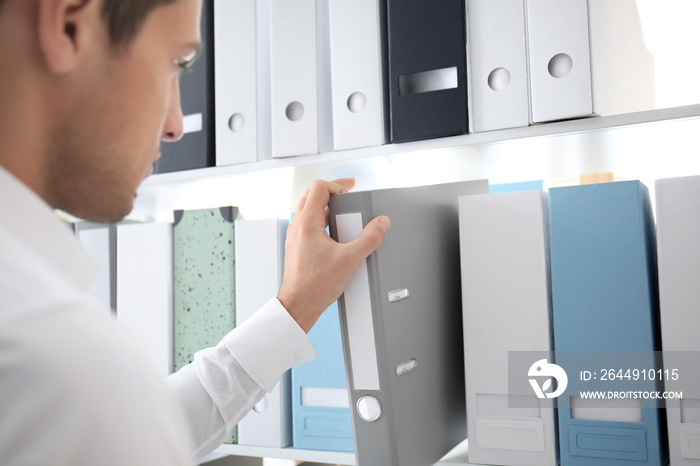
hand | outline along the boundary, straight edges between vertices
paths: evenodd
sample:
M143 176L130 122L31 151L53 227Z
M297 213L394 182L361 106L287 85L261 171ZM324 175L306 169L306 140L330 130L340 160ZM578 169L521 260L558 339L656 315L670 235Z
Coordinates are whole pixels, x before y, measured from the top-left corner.
M355 179L337 179L332 182L316 180L300 200L295 217L288 227L285 248L284 276L278 299L304 331L308 332L328 306L338 299L350 280L355 270L367 256L377 249L384 239L390 225L389 217L377 217L367 224L364 229L354 241L344 244L337 243L326 232L328 221L326 208L332 194L345 193L355 185Z

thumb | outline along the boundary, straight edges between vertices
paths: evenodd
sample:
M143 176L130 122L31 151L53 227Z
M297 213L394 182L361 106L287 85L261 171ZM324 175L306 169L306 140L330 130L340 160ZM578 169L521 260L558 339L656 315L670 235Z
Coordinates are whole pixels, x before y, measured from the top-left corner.
M357 238L348 244L348 247L352 249L352 252L358 256L363 260L378 248L385 238L391 223L390 219L385 216L380 216L369 222L360 233Z

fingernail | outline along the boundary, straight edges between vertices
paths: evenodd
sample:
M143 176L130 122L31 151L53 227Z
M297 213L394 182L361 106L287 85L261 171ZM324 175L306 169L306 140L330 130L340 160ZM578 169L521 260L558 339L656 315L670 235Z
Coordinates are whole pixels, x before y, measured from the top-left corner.
M378 223L383 232L386 233L388 230L391 224L391 220L387 217L385 216L381 216L378 221Z

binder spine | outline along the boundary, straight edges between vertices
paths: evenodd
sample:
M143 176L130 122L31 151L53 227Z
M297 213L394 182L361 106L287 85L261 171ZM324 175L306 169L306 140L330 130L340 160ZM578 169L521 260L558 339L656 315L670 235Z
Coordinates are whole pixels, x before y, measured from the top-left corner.
M697 239L700 235L700 176L657 180L656 187L657 235L661 324L663 342L664 369L676 370L679 376L677 380L665 380L666 391L683 392L682 400L666 400L670 463L675 466L697 466L700 462L700 374L700 361L697 356L700 351L700 343L695 335L700 325L700 316L695 309L700 298L700 290L697 285L700 268L700 250L697 246Z
M117 319L120 324L130 327L141 337L154 358L163 378L173 372L173 308L172 225L164 223L118 225L117 246L117 281L120 285L117 289Z
M235 207L190 211L176 211L173 229L173 281L174 299L173 323L174 367L175 371L192 362L196 351L216 345L236 325L235 310L235 268L234 221L239 209ZM237 443L237 433L236 427L225 443Z
M446 0L435 3L422 0L387 0L387 22L390 119L391 142L402 142L461 134L468 130L467 116L466 55L464 0Z
M256 58L257 50L256 17L256 0L214 0L214 10L215 64L214 68L216 101L215 112L216 166L256 161L258 152L257 141L257 109Z
M559 439L562 463L587 465L610 464L611 460L660 465L666 464L668 455L659 400L654 397L626 400L630 402L621 408L615 399L596 400L604 409L592 410L580 394L587 391L663 391L663 384L658 380L618 380L613 389L600 373L594 381L572 376L587 367L595 371L600 364L632 369L636 367L657 368L655 351L660 350L657 332L658 306L657 285L655 278L655 248L653 242L653 223L647 189L639 181L631 181L550 189L550 223L552 270L553 321L557 364L570 374L566 393L558 398Z
M468 103L470 132L480 132L529 125L529 100L525 10L525 0L468 0L466 4L467 54L467 75Z
M316 0L270 0L270 32L271 108L272 156L277 157L316 154L319 149L318 110L317 41Z
M384 0L359 0L352 2L329 2L330 61L331 69L333 128L334 149L339 150L380 145L384 144L386 107L385 76L383 70L385 58L382 37L384 32L382 7L386 6Z
M547 240L546 195L539 190L465 197L460 197L460 242L464 319L464 338L470 463L489 464L523 464L556 466L558 462L554 404L537 398L525 380L517 387L510 378L520 366L510 367L512 353L527 355L531 360L524 369L541 357L549 358L552 350Z
M376 268L376 256L370 255L354 275L346 291L338 301L347 377L356 456L360 458L372 458L373 463L391 466L397 466L396 444L390 424L391 410L389 400L385 399L381 389L388 384L381 375L387 373L382 363L385 351L376 335L382 334L381 306L376 287L378 275ZM332 196L329 205L329 225L331 237L342 243L352 241L373 216L371 193L359 192Z
M526 0L528 56L530 75L531 118L533 123L537 123L589 116L593 115L593 99L589 37L588 8L588 0Z
M281 282L281 256L286 231L287 221L272 219L268 220L235 220L236 289L236 319L239 324L249 318L272 297L278 293ZM291 445L292 435L290 392L290 375L287 371L274 387L238 424L238 444L245 445L278 448L283 448Z

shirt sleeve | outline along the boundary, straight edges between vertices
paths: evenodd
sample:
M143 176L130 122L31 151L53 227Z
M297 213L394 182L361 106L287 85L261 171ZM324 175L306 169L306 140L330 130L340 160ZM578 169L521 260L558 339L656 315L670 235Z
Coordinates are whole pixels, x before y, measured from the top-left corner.
M200 351L195 354L194 361L167 379L184 409L188 418L197 457L201 458L212 451L221 444L231 430L265 394L273 389L284 372L295 366L311 360L316 354L310 339L277 299L273 298L248 319L225 336L217 346Z

